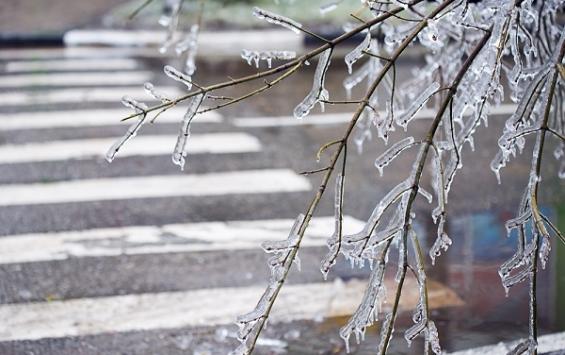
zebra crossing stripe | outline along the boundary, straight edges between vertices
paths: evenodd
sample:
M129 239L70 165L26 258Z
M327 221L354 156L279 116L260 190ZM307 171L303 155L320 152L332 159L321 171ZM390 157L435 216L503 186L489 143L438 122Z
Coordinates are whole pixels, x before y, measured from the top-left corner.
M13 304L0 306L0 341L31 340L80 336L110 333L164 329L232 324L238 315L248 312L256 303L265 286L252 286L250 287L205 289L189 291L116 296L95 298L87 298L39 303ZM352 314L360 302L366 287L366 281L352 280L344 282L339 279L333 282L304 284L290 284L283 287L272 310L270 320L274 322L286 322L324 317L346 316ZM429 307L433 308L462 305L462 301L452 290L430 280L429 293ZM407 278L400 305L400 311L413 309L418 299L418 288L413 278ZM394 280L386 280L385 283L390 290L395 286ZM390 307L391 301L384 306Z
M15 75L13 74L0 76L0 88L22 88L38 86L84 86L99 85L108 86L131 85L143 84L145 82L150 80L154 74L150 71L117 71L115 72L72 72L39 74L23 74Z
M150 254L251 249L257 249L263 241L285 240L293 223L290 219L213 222L178 224L159 226L131 226L119 228L106 228L56 233L17 235L0 237L0 264L8 264L53 261L71 258ZM302 244L304 247L325 245L326 239L333 233L334 217L316 217L311 220ZM362 229L364 223L349 216L344 216L344 233L355 233Z
M548 334L538 337L537 342L537 352L540 354L545 354L550 355L549 353L556 355L563 354L562 352L565 348L565 332L560 332L558 333ZM482 355L486 354L491 355L507 355L522 339L511 342L501 342L497 344L459 351L447 354L445 355Z
M134 57L164 57L164 55L152 48L135 47L125 48L98 47L90 46L85 46L81 47L48 48L40 49L3 49L0 53L0 60L35 60L37 61L49 59L58 59L65 58L70 59L93 58L111 58Z
M232 119L233 124L238 127L266 127L289 126L314 125L333 125L346 123L350 121L354 113L350 112L351 113L339 113L317 114L310 115L300 120L290 116L270 117L240 118L236 118ZM514 113L517 107L515 104L503 104L498 107L493 107L490 112L495 115L508 115ZM414 118L419 119L430 119L436 116L437 111L430 109L421 109ZM386 114L383 110L378 113L382 115Z
M40 162L73 159L101 158L108 149L119 137L114 138L69 140L16 145L8 145L0 146L0 164L11 163L19 163ZM191 137L189 148L189 154L220 154L256 152L261 150L261 144L256 137L243 133L218 133L216 134L202 134ZM177 139L177 135L159 135L157 136L140 136L129 141L118 153L118 157L133 156L150 156L172 154L173 148Z
M116 125L124 125L124 130L129 123L119 121L125 117L132 113L125 109L103 109L83 110L49 111L25 113L0 113L0 131L11 130L70 127L86 127ZM180 122L187 108L180 106L176 106L162 113L155 122L156 124L163 123L180 123ZM215 123L222 122L222 117L215 111L210 111L196 116L193 123L197 125L201 123Z
M99 87L95 88L84 88L62 89L35 91L21 91L0 93L0 101L4 106L27 105L52 104L82 103L97 102L114 102L119 103L122 97L126 95L138 100L145 101L149 101L149 97L141 87L121 87L117 88L107 87ZM181 92L177 87L159 87L159 91L169 97L175 97L180 96Z
M199 53L212 59L229 56L239 55L241 48L252 48L256 50L272 50L272 48L282 48L299 52L303 52L303 36L276 29L256 30L245 31L244 35L237 31L223 31L201 32L199 36ZM91 46L98 45L121 46L160 46L163 40L163 35L161 31L141 30L143 31L119 30L85 30L79 29L66 32L64 36L65 43L70 46L76 46L87 45ZM270 38L266 42L265 38Z
M250 194L273 193L306 191L311 189L311 185L307 179L291 170L281 169L264 169L203 174L195 175L182 175L95 179L45 183L0 185L0 206L28 205L96 201L184 196L212 196L228 194Z
M21 61L13 61L5 64L5 72L9 73L20 72L55 71L59 71L104 70L130 70L138 68L139 64L137 60L130 58L102 58L98 59L70 59L39 61L35 60Z

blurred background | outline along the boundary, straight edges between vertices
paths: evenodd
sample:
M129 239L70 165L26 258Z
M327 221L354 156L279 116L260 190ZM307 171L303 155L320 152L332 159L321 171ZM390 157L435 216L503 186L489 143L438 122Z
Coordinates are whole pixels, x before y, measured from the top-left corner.
M185 59L171 50L159 52L167 31L158 24L164 1L154 0L132 19L128 16L145 1L1 0L0 13L0 354L224 354L236 344L234 318L252 309L268 279L267 255L258 247L263 240L285 239L295 217L306 208L320 181L320 175L303 176L299 173L325 166L314 158L319 146L341 137L353 110L353 105L329 105L323 114L317 108L301 122L294 119L291 112L311 88L315 65L306 66L277 86L244 102L202 115L192 127L192 153L183 172L170 159L184 106L170 111L144 128L111 165L104 160L104 153L129 127L119 120L129 114L119 103L123 94L150 102L142 86L148 81L175 98L187 88L165 77L163 65L181 68ZM528 295L526 284L515 285L507 298L497 272L499 265L513 254L517 236L506 237L504 222L513 217L529 175L529 152L516 159L502 172L502 186L488 166L498 149L497 140L514 105L508 101L475 136L476 151L464 150L464 168L457 174L449 200L448 232L454 244L432 266L428 257L426 268L431 281L430 304L444 350L451 352L527 337ZM325 282L318 269L326 250L325 239L333 233L333 187L325 196L301 250L302 270L294 269L256 350L258 354L345 354L339 331L360 301L370 269L353 269L341 257ZM328 1L223 0L199 2L186 0L179 21L179 31L188 31L193 23L201 22L194 80L200 85L209 85L265 70L265 61L258 69L240 58L240 50L291 50L301 54L320 43L253 18L251 6L259 6L292 18L330 39L337 36L359 6L358 0L344 0L335 11L320 14L320 7ZM349 149L345 202L345 231L357 232L380 199L409 173L415 151L405 152L379 176L372 163L387 147L374 136L360 153ZM565 330L565 248L554 242L549 268L539 273L538 298L541 335ZM549 148L545 161L541 196L544 213L565 231L564 184L556 178L557 164ZM402 298L400 316L390 350L390 354L421 354L421 338L408 348L403 336L418 297L415 280L409 276ZM354 38L335 54L325 82L332 100L347 100L342 83L348 72L342 58L361 38ZM418 235L427 251L437 236L430 214L433 206L421 199L416 207ZM412 45L396 65L400 84L425 62L421 50ZM381 325L376 324L359 346L352 340L352 354L375 354ZM424 115L409 126L408 134L418 137L425 133L431 118ZM251 82L222 91L222 95L235 97L259 87L262 83ZM386 281L393 293L395 265ZM353 98L362 97L365 84L353 90ZM397 130L391 140L399 140L407 133Z

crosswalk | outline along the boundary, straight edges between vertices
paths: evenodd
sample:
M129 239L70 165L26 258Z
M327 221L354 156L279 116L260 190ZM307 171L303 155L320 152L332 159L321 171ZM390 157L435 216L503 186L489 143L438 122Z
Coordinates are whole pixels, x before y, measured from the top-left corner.
M34 172L29 176L3 179L0 185L0 211L10 222L0 227L0 291L0 354L11 354L32 347L33 353L50 354L66 353L56 346L45 348L45 341L57 344L56 339L76 339L77 353L101 353L94 349L79 349L84 336L112 336L117 345L126 334L175 329L190 333L192 329L231 324L237 315L248 311L257 302L268 273L264 255L259 249L261 241L284 239L298 211L295 206L304 206L315 187L311 179L275 162L276 149L266 149L267 142L253 128L280 125L281 118L227 120L214 110L198 117L190 143L188 169L183 172L152 164L143 159L153 157L169 163L178 124L183 108L167 110L148 130L128 143L111 166L102 162L105 151L116 139L117 126L123 134L129 124L118 121L128 113L115 104L124 95L148 101L141 84L155 79L160 70L149 67L142 58L119 54L118 50L91 50L68 55L14 50L0 55L4 71L0 77L0 169ZM354 311L366 284L350 277L366 277L366 271L348 271L341 275L351 280L323 282L316 268L327 237L333 232L333 216L315 216L303 244L309 271L293 274L273 314L274 322L291 322L349 315ZM431 302L442 306L462 304L456 294L439 284L430 293ZM341 114L310 118L310 123L321 124L345 122ZM345 232L357 232L363 222L348 215L344 220ZM410 309L418 298L415 294L402 299L402 309ZM179 96L183 88L171 86L163 88L170 96ZM192 163L200 165L202 172L191 172ZM122 345L120 353L128 353L126 340ZM91 109L77 107L84 103L95 107ZM90 163L96 164L97 170L85 168ZM207 161L220 164L207 166Z

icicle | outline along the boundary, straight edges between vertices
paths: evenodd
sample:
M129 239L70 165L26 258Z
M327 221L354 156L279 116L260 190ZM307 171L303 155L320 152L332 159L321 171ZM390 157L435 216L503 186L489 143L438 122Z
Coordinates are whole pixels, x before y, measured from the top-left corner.
M550 252L551 250L551 246L549 236L545 235L543 235L541 239L541 243L539 251L539 256L542 268L545 269L548 261Z
M250 66L253 61L258 69L260 60L264 60L267 61L268 67L271 68L272 60L288 60L296 58L296 52L292 51L253 51L242 49L241 56Z
M393 145L382 154L375 160L375 166L379 172L380 176L384 175L383 174L383 169L398 156L401 152L410 147L414 144L414 137L406 137Z
M185 159L188 154L187 147L188 138L190 137L190 125L205 97L205 94L198 94L193 97L190 101L188 108L182 120L177 140L172 157L173 164L180 166L181 170L184 170Z
M124 136L114 143L107 152L105 158L110 164L114 159L116 155L123 145L132 138L136 136L137 133L144 123L147 115L146 109L147 111L148 107L144 103L140 103L133 99L125 95L122 99L122 104L127 107L132 108L139 115L139 119L130 126Z
M279 25L286 28L291 30L296 33L300 33L301 24L293 20L288 18L257 7L254 7L253 11L253 15L259 19L262 19L270 23L274 24Z
M412 103L402 114L397 117L397 124L401 126L406 130L408 124L414 117L420 109L424 106L431 96L435 94L440 87L440 85L438 82L434 82L423 91Z
M304 99L294 110L294 118L301 119L307 115L317 102L324 100L328 100L329 96L328 92L324 87L325 76L329 66L332 52L332 48L329 48L320 55L319 61L315 72L312 89Z
M371 36L370 31L368 31L363 41L350 52L346 54L344 59L348 69L348 73L352 75L352 68L353 64L357 61L364 55L364 51L368 49L371 41Z
M173 67L169 65L164 66L164 73L169 77L174 80L186 85L189 91L192 87L192 81L190 76L179 71Z

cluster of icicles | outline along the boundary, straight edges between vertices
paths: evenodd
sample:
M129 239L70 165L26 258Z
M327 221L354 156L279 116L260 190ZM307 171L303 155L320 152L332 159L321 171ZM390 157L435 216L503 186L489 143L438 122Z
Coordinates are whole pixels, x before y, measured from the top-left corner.
M354 89L366 80L368 87L379 77L387 64L386 55L392 55L402 42L413 34L426 52L424 65L414 69L412 79L397 87L394 66L383 75L380 87L369 96L359 117L352 138L360 153L365 142L372 139L373 131L388 145L391 132L400 127L404 130L426 110L435 113L440 101L450 90L445 83L451 83L486 31L491 31L487 41L462 76L436 131L430 141L417 140L410 136L396 141L374 160L379 174L403 152L418 147L417 158L407 178L390 190L376 205L361 231L351 235L342 235L343 199L345 176L337 175L335 189L335 231L327 240L328 251L319 268L325 279L341 254L354 268L369 265L372 271L362 302L340 333L349 350L349 339L353 333L359 343L363 339L367 328L373 325L384 312L379 354L386 352L394 327L395 315L382 306L387 299L384 279L392 249L397 249L398 263L395 280L400 284L405 276L408 255L414 254L418 271L415 276L419 289L419 301L413 313L413 325L405 331L404 336L409 345L418 335L424 337L425 353L441 354L438 331L428 312L424 261L418 257L419 243L414 226L415 214L411 211L412 199L420 195L431 204L435 197L436 205L432 212L432 219L437 225L437 236L428 253L432 263L453 243L446 231L448 194L457 171L462 168L464 148L468 146L474 151L474 134L481 125L487 126L489 114L501 104L504 96L502 78L510 83L510 97L518 107L507 121L499 141L500 151L490 165L500 182L500 171L512 157L523 152L527 135L536 135L530 178L515 218L507 222L508 236L518 234L517 250L514 256L502 265L499 272L505 289L529 278L536 272L536 260L544 268L549 260L551 232L559 233L537 207L536 192L540 179L536 165L542 146L542 135L549 129L561 135L565 134L564 110L565 92L562 61L565 31L557 22L556 15L565 2L561 0L538 1L524 0L517 7L514 0L484 0L476 3L463 0L451 0L441 15L435 18L421 18L430 9L425 2L409 6L403 1L393 0L389 2L363 0L373 17L378 17L400 6L412 21L385 21L363 31L363 40L344 57L349 74L343 82L347 97L351 97ZM307 222L304 215L298 215L286 241L263 243L263 249L273 256L268 260L271 271L270 282L254 310L238 318L240 344L231 355L250 354L266 321L273 303L293 263L299 264L297 253ZM330 95L324 84L334 48L326 45L319 53L311 90L293 111L295 118L304 119L317 103L323 108ZM190 98L173 153L173 162L184 167L191 123L206 98L206 94L196 94ZM139 115L139 119L108 152L107 158L110 162L122 146L137 133L147 117L147 105L125 97L123 103ZM281 50L263 51L243 50L241 56L250 64L265 60L270 68L272 60L291 60L297 56L294 52ZM255 7L254 17L299 33L303 26L292 19ZM430 152L431 193L420 183L418 158L426 157L429 148ZM166 65L165 74L192 89L191 74ZM565 178L565 142L559 141L553 157L560 161L559 178ZM514 349L511 354L533 353L537 345L532 335ZM167 103L172 100L157 92L151 83L144 88L156 100ZM334 1L323 6L321 12L334 11L342 1ZM345 23L344 31L352 30L360 24ZM549 108L552 78L554 83L553 102ZM423 19L427 26L417 29ZM530 330L535 320L530 316ZM382 35L385 41L376 40Z

